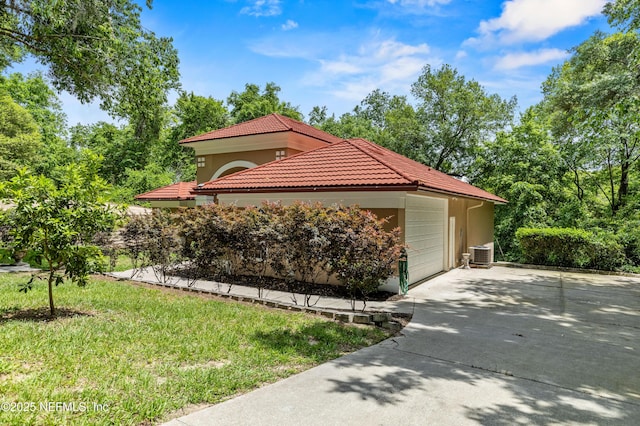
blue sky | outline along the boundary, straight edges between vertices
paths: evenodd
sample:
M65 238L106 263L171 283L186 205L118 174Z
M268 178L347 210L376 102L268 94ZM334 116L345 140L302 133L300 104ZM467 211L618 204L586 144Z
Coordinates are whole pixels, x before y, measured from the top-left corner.
M567 50L589 37L595 30L612 31L600 12L606 0L511 0L483 1L461 0L350 0L337 1L287 0L225 0L199 1L155 0L151 11L145 7L142 13L142 24L160 36L171 36L179 53L182 86L185 90L223 100L234 90L242 91L246 82L263 86L271 80L282 87L280 98L298 106L306 118L314 105L326 105L330 113L338 115L349 111L374 89L379 88L392 94L409 95L410 87L427 63L436 68L445 63L452 65L465 77L480 82L489 93L497 93L506 98L516 95L521 110L541 99L540 86L554 67L568 57ZM95 105L83 105L64 92L61 96L70 125L110 119ZM35 68L33 60L15 67L16 71L25 72Z

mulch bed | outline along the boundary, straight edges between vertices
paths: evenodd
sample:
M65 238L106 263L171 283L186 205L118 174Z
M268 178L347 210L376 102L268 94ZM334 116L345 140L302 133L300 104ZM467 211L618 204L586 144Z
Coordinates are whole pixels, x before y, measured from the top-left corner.
M304 294L310 294L316 296L350 299L350 296L345 287L337 285L307 283L299 281L288 283L280 279L269 277L263 277L262 289L289 292L294 292ZM224 278L209 276L200 276L199 279L223 282L230 284L258 288L259 285L257 277L249 276L225 276ZM403 297L395 293L383 291L378 291L368 295L367 301L389 301L398 300ZM186 278L193 277L193 271L187 268L171 271L171 274Z

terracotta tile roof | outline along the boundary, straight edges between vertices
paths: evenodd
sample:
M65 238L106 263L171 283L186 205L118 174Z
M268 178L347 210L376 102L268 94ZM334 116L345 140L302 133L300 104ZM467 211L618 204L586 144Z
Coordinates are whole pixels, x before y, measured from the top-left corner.
M153 190L149 192L138 195L134 198L137 200L148 201L152 201L191 200L195 199L195 196L191 194L192 189L196 186L197 182L195 180L190 182L180 182Z
M288 192L314 190L385 190L402 189L411 190L424 189L504 203L506 200L466 183L363 139L352 139L319 148L226 176L222 178L204 183L196 189L194 193L265 192L284 191Z
M181 140L180 143L185 143L201 141L262 134L290 131L298 133L329 143L334 143L343 140L307 124L275 113L261 117L225 128L216 130Z

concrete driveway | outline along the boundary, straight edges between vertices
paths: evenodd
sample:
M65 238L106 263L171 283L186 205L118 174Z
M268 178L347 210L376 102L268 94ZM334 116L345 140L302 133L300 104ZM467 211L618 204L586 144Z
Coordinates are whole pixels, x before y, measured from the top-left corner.
M507 425L520 424L622 424L637 425L640 418L640 279L495 267L488 270L454 270L413 289L409 295L415 302L414 318L400 336L333 361L264 388L170 422L171 425L354 425L427 424L450 425L483 424Z

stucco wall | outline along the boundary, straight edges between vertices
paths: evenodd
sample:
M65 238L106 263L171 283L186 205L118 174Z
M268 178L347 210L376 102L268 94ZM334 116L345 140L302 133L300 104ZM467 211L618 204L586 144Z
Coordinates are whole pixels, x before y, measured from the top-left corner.
M258 165L276 160L276 151L285 150L288 157L297 153L310 150L327 145L327 143L308 136L292 132L278 132L273 133L194 142L184 145L194 149L194 158L196 162L198 157L205 157L205 167L197 167L197 182L201 183L209 181L212 177L221 167L234 161L246 161ZM226 174L243 169L237 168L229 171Z
M493 261L494 255L494 204L489 202L484 202L483 206L469 210L468 220L469 224L467 247L478 245L483 245L491 248L491 258ZM476 202L477 206L480 202Z
M174 209L187 208L191 208L196 206L195 200L169 200L165 201L155 200L150 200L150 204L152 208L165 208Z
M377 217L381 219L385 218L389 221L383 226L386 231L390 231L399 226L399 209L392 209L372 208L370 209L366 209L374 213Z
M278 149L269 149L241 152L204 155L205 161L205 167L197 167L197 182L200 183L210 181L214 174L222 167L235 161L245 161L259 165L276 160L276 152L280 150L285 150L287 157L301 152L293 149L283 147ZM242 168L236 168L225 171L222 176L238 171L242 170Z

